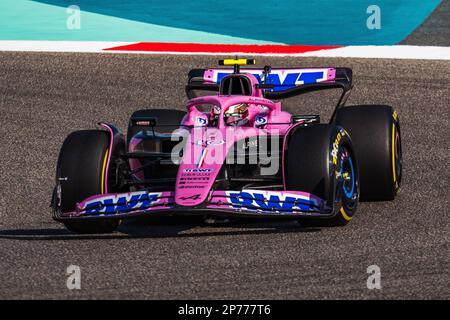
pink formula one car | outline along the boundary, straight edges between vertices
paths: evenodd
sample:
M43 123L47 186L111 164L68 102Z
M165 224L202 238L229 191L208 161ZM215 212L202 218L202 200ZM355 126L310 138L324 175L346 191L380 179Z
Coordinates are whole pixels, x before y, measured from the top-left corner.
M102 129L77 131L70 134L63 143L57 164L56 181L52 202L55 219L64 223L69 230L82 233L112 232L122 219L156 215L201 215L220 219L244 217L297 219L302 225L331 226L345 225L355 214L359 200L393 200L401 183L402 165L399 119L392 107L380 105L344 106L352 87L352 70L345 68L274 69L270 67L241 69L240 65L255 64L253 59L220 60L221 68L195 69L190 72L186 91L189 98L185 111L165 109L136 110L131 117L126 137L112 124L100 123ZM292 114L282 110L280 100L323 89L342 89L342 94L329 123L320 123L319 116ZM197 96L199 92L212 92L207 96Z

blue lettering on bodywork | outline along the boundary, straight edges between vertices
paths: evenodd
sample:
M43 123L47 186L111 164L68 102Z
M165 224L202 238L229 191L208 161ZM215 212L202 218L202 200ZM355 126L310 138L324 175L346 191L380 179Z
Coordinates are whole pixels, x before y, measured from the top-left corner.
M237 192L235 193L228 193L229 200L233 208L244 208L252 210L274 211L287 212L295 210L309 211L315 207L315 201L291 196L286 196L282 200L279 195L272 194L267 197L264 193L252 192L254 193L244 192Z
M324 74L322 73L324 72L304 72L300 74L297 81L302 81L304 85L305 84L311 84L316 83L319 81L317 80L323 79Z
M109 198L101 199L88 203L84 209L85 214L101 213L110 214L115 213L126 212L130 211L134 209L145 209L151 207L154 203L158 201L159 194L149 194L146 193L142 194L134 194L130 196L123 196L116 198Z
M283 81L280 79L280 75L276 73L272 73L267 76L267 84L271 84L274 85L273 91L282 91L291 88L295 87L297 85L310 84L317 83L321 80L326 78L325 71L305 71L299 72L295 72L287 73ZM217 72L217 84L220 84L223 78L231 73L231 72ZM255 73L252 75L255 76L259 83L262 83L261 74Z
M251 194L244 192L240 193L230 193L229 195L231 203L234 204L233 207L238 208L239 208L242 206L246 207L248 206L252 206L253 201L252 198Z

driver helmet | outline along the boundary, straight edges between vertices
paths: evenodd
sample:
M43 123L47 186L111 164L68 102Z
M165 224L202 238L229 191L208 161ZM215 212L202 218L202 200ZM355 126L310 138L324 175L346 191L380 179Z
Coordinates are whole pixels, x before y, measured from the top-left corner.
M248 114L249 116L248 106L245 102L240 104L234 105L229 107L224 114L224 118L226 125L231 126L241 126L247 123L248 121Z
M217 126L218 120L220 115L221 109L219 106L213 106L212 110L211 108L210 118L210 122L212 126Z

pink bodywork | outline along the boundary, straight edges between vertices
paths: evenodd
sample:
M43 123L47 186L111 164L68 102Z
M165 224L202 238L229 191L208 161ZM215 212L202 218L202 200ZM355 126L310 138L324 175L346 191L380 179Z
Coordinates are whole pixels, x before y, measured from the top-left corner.
M281 103L263 98L263 91L255 87L259 82L255 76L249 73L245 74L251 82L253 90L251 96L229 96L221 95L200 97L192 99L187 102L187 114L182 122L182 126L191 128L186 143L176 179L175 191L166 191L147 193L155 196L157 200L152 206L140 209L138 206L120 215L125 215L138 212L157 211L171 209L175 207L193 207L205 204L204 208L236 210L230 203L228 195L230 191L211 190L213 185L226 159L228 152L239 140L255 136L268 135L284 136L298 124L292 125L292 114L281 110ZM122 198L129 199L148 191L140 191L117 194L94 195L77 204L75 212L62 213L61 217L75 217L82 216L90 203ZM224 113L231 106L243 103L249 105L249 121L245 126L239 127L227 126L224 122ZM311 194L298 191L290 191L285 189L284 191L262 191L280 197L295 196L311 201L318 207L325 208L324 201ZM201 112L196 107L200 105L212 105L221 108L218 123L215 127L207 125L198 125L197 118L209 120L210 113ZM218 71L225 72L230 70L211 69L205 71L204 82L212 82L216 81ZM326 75L322 81L332 81L335 77L335 68L324 68ZM267 120L267 124L263 126L258 126L254 119L262 113ZM139 160L132 160L130 164L131 168L139 166ZM136 143L130 145L129 152L133 152Z
M202 114L195 107L204 104L219 106L221 110L218 127L194 127L187 139L183 158L180 165L176 181L175 198L176 204L183 206L197 206L205 201L231 147L239 140L253 136L277 134L282 136L291 125L291 114L281 111L281 104L264 98L248 96L209 96L193 99L188 102L188 114L184 120L184 125L195 125L196 118ZM245 103L249 105L249 119L248 126L242 127L231 127L225 125L223 115L227 108L240 103ZM256 116L265 112L267 113L267 125L264 129L256 128L254 124ZM284 123L282 124L270 125L270 123Z

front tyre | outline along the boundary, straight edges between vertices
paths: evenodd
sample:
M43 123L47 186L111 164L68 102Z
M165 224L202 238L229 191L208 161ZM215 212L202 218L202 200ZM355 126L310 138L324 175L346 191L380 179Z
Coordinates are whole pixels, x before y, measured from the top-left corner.
M107 188L107 163L110 153L117 154L117 150L109 150L109 137L107 132L102 130L84 130L71 133L65 140L61 148L57 165L57 182L60 186L59 210L63 212L70 212L75 210L75 205L90 196L105 193ZM68 230L78 233L109 233L114 231L119 226L120 220L87 220L85 221L65 221L64 224ZM124 143L115 146L115 148L124 148Z
M355 214L359 198L359 181L358 164L356 160L351 139L347 132L342 127L326 124L320 124L312 126L296 128L288 138L287 148L285 156L285 184L286 190L304 191L317 196L326 201L327 205L335 210L333 218L303 218L298 221L304 226L342 226L348 223Z

